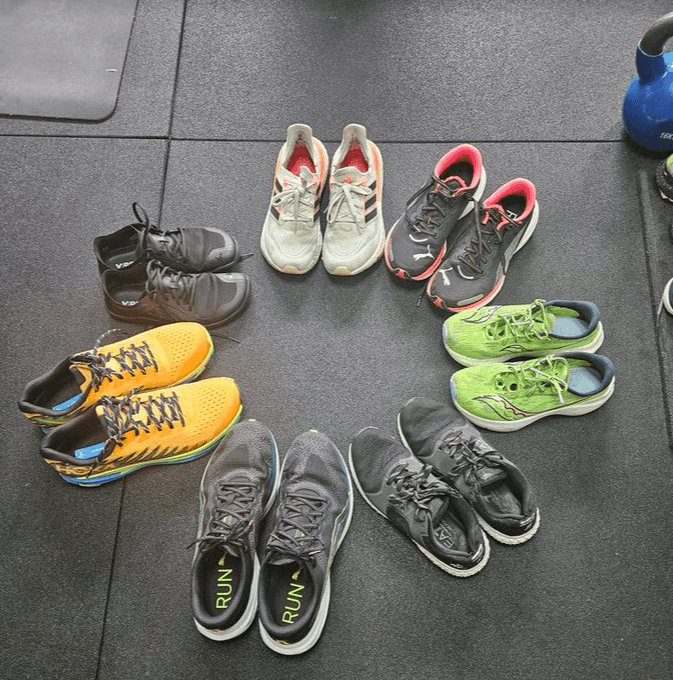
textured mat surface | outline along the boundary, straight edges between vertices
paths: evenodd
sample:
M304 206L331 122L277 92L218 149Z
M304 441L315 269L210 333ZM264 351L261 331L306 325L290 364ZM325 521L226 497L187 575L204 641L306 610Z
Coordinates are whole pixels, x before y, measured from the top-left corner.
M132 27L137 0L91 0L86 3L71 0L55 3L50 0L33 0L28 3L9 3L0 26L0 58L4 71L0 84L0 114L10 115L101 121L111 115L115 107Z
M427 0L372 2L330 0L319 3L268 1L262 13L253 0L232 3L225 13L220 2L198 0L188 3L176 104L175 133L178 137L228 139L279 139L288 125L300 121L313 125L317 135L336 141L346 123L357 122L378 127L380 140L592 140L621 139L621 98L635 71L635 49L646 27L671 9L666 0L580 2L576 0L563 4L497 0L485 4L462 0L446 3Z

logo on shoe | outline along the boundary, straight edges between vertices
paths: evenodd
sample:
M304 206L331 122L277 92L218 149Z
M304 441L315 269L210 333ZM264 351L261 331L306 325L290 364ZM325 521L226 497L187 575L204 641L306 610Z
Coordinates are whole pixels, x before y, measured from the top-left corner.
M299 576L301 572L301 567L292 576L292 580L287 596L286 604L283 611L282 619L283 623L292 624L298 615L301 608L302 600L302 592L305 587L298 582Z
M225 566L226 552L218 562L218 572L217 587L215 607L218 609L225 609L227 608L232 596L233 587L232 582L232 576L233 569L227 568Z

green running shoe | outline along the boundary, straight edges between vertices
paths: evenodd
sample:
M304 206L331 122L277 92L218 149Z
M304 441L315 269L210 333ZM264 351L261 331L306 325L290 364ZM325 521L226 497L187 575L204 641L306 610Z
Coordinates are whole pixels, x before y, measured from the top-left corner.
M451 377L450 386L451 396L457 408L466 418L479 427L496 431L515 431L549 415L582 415L597 409L609 399L614 390L614 367L611 361L602 355L579 352L569 352L521 362L483 364L460 369Z
M502 306L498 305L486 306L479 309L460 312L448 318L444 323L442 330L444 346L454 360L465 366L506 361L514 358L543 356L560 351L579 351L593 353L601 346L604 336L597 306L592 302L552 301L548 302L538 299L531 304Z

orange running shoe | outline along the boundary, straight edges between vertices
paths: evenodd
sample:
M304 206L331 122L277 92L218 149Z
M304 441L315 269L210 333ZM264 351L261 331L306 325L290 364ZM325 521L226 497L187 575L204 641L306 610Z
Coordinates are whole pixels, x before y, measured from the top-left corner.
M45 461L59 473L65 481L83 486L97 486L117 479L149 465L180 463L191 461L211 451L237 421L242 410L239 392L235 382L232 378L217 377L140 394L130 394L120 399L103 397L97 405L67 422L50 430L41 443L40 451Z
M187 382L196 378L204 369L213 352L213 344L209 333L200 323L182 322L155 328L118 342L101 347L97 346L106 334L101 336L93 349L71 355L46 374L28 383L18 403L19 409L31 420L39 425L54 426L62 424L94 405L102 397L120 397L132 391L142 392Z

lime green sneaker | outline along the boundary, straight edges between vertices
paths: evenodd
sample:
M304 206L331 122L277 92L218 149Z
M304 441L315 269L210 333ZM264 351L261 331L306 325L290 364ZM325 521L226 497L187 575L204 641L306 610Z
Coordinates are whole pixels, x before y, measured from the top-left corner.
M458 363L467 366L506 361L514 358L543 356L560 351L579 351L593 353L601 346L604 336L597 306L592 302L552 301L548 302L538 299L531 304L502 306L498 305L486 306L479 309L460 312L448 318L443 325L442 334L445 348Z
M478 427L496 431L515 431L549 415L582 415L597 409L609 399L614 390L614 367L611 361L602 355L579 352L557 354L521 362L484 364L461 369L454 373L450 382L451 397L459 411Z

